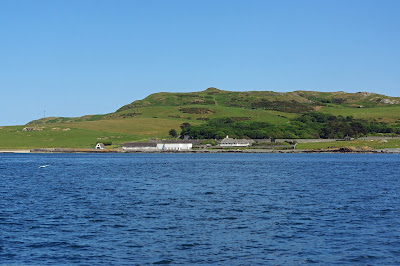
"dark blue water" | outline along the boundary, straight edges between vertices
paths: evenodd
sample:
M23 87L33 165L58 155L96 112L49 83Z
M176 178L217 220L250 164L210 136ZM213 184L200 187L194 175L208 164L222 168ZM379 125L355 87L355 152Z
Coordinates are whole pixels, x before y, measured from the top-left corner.
M400 264L400 184L399 180L400 156L394 154L204 154L28 154L1 154L0 162L0 264L37 265L72 264L91 265L95 264L118 265L151 264L221 264L225 265L284 264ZM42 165L50 165L44 168L38 168Z

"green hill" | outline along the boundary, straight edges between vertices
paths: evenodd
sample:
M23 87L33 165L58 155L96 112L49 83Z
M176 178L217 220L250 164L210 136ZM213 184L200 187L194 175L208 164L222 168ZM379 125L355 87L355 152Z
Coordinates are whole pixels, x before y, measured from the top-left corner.
M150 95L142 100L138 100L123 106L115 112L101 115L88 115L74 118L60 117L51 117L32 121L26 125L38 129L33 131L23 131L23 127L6 127L0 128L0 138L8 140L1 143L0 148L66 147L92 147L97 141L111 142L116 145L128 141L147 140L153 138L167 138L169 130L173 128L180 132L180 125L185 122L195 125L203 124L212 119L216 118L229 117L236 121L264 122L276 125L285 124L304 113L316 111L334 115L351 116L357 119L373 120L394 124L400 121L400 97L392 97L371 93L361 92L357 93L298 91L284 93L268 91L258 91L236 92L219 90L215 88L209 88L203 91L188 93L171 93L163 92Z
M183 93L159 93L153 94L142 100L135 101L120 108L117 112L141 107L156 106L170 106L193 105L219 105L227 107L257 107L282 111L281 109L294 105L305 110L309 110L316 106L325 106L328 104L336 104L349 107L371 107L386 106L400 103L400 98L396 98L372 93L361 92L357 93L333 92L333 93L326 92L298 91L284 93L268 91L259 91L237 92L224 91L213 88L209 88L203 92ZM284 111L293 112L297 112L295 110L288 108Z

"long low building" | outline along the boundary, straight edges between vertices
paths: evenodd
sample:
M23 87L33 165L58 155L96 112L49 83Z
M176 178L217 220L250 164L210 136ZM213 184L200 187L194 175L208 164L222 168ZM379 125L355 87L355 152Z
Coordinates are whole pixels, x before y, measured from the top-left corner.
M141 142L135 142L125 143L123 146L123 150L126 151L164 151L162 150L169 151L191 150L193 146L193 142L197 142L196 141L184 140L160 140L162 141L146 142L147 143Z
M153 143L147 142L149 143L139 142L132 142L130 143L124 143L123 148L124 151L134 151L151 150L156 150L157 148L157 143Z
M251 140L243 139L239 139L229 138L229 136L226 136L226 138L222 139L219 145L222 147L247 147L251 145L255 141Z

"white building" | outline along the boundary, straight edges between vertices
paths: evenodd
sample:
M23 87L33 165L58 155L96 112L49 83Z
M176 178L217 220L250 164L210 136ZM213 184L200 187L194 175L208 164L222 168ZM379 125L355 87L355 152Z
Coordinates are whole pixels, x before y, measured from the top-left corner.
M97 143L95 147L95 149L100 149L101 150L105 149L105 145L102 143Z
M134 142L130 143L124 143L123 148L124 151L153 151L157 150L157 144L153 142L145 143L137 142Z
M183 140L161 140L163 141L158 141L143 143L135 142L137 143L125 143L123 146L123 150L126 151L172 151L191 150L193 145L193 141Z
M189 141L181 140L182 141L176 140L178 141L162 141L161 143L157 143L157 149L160 150L174 150L178 151L183 150L188 150L192 149L193 143Z
M221 139L220 146L223 147L247 147L251 145L252 141L253 140L241 139L237 139L229 138L229 136L225 136L227 137L222 140Z

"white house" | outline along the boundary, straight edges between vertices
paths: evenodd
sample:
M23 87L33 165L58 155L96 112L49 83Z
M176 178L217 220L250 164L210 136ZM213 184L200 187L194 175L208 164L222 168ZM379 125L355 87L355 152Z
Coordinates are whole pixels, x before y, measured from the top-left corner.
M100 149L101 150L105 149L105 145L102 143L97 143L95 147L95 149Z
M251 140L243 139L237 139L229 138L229 136L225 136L227 137L222 140L221 141L219 145L222 147L246 147L250 146L252 142Z

